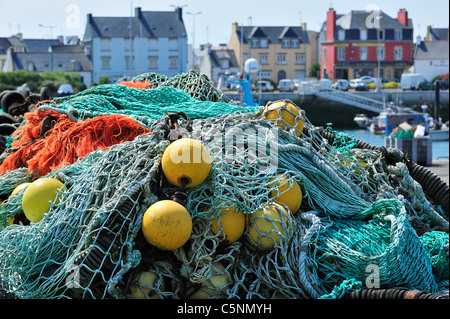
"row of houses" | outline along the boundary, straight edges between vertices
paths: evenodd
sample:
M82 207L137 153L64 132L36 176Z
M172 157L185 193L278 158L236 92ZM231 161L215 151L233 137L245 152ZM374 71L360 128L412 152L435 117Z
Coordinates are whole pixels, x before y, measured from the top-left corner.
M233 22L229 42L215 47L209 44L204 44L194 50L188 44L182 9L178 7L173 11L143 11L139 6L131 17L98 17L88 14L83 39L71 37L65 41L60 37L54 40L24 39L19 35L7 38L0 38L0 66L3 71L23 70L36 72L53 71L78 71L87 87L105 77L114 82L140 74L150 72L172 76L196 67L216 84L224 82L226 76L243 70L244 62L249 58L255 58L259 63L259 77L271 79L276 82L282 79L303 79L309 77L313 65L320 62L320 74L313 74L322 78L339 79L351 79L366 75L379 76L390 81L398 81L402 73L411 70L422 73L428 78L448 72L448 29L429 28L425 38L414 41L413 23L405 9L400 9L394 18L381 11L374 13L356 10L345 14L339 14L331 7L326 14L326 19L319 31L308 30L306 24L295 26L243 26Z

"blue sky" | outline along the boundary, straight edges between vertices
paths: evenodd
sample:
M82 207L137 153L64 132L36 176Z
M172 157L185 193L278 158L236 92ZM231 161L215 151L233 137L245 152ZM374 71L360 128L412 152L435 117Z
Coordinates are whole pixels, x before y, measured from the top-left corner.
M381 0L359 1L337 0L333 1L325 0L306 1L302 0L272 0L267 1L255 0L124 0L120 1L112 0L56 0L0 0L0 36L9 36L20 31L27 38L49 38L51 29L53 37L74 35L83 36L87 13L91 13L95 16L129 16L132 8L140 6L144 11L171 11L177 6L183 7L185 25L188 33L188 42L192 43L194 15L195 17L195 42L196 46L202 43L210 42L214 45L221 43L227 43L231 33L232 22L237 22L244 25L282 25L291 26L306 22L308 29L318 31L322 23L325 19L328 8L332 7L339 13L347 13L352 10L365 10L376 6L392 17L396 17L399 8L405 8L413 22L415 29L415 38L418 30L421 36L425 35L427 25L448 28L449 22L449 2L441 0ZM195 13L191 16L186 12Z

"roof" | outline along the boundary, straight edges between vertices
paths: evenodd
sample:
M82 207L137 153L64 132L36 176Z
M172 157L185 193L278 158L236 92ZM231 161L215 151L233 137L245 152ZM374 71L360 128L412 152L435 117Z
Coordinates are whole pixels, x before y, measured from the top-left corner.
M57 39L23 39L23 44L24 42L27 51L30 52L47 52L49 51L49 47L54 44L63 44Z
M92 71L92 65L86 56L84 52L55 52L53 55L53 61L54 71L83 71L88 72ZM50 64L51 58L51 54L48 52L17 52L13 54L14 70L27 69L27 63L32 62L34 65L34 71L41 72L51 70ZM74 67L74 62L78 62L78 69Z
M361 10L353 10L346 14L338 16L336 20L336 25L337 29L341 28L346 30L351 29L366 29L371 28L367 25L366 21L373 13L369 11ZM380 25L380 29L409 29L413 27L412 20L408 18L408 26L406 26L401 23L395 18L395 19L380 10L379 21Z
M7 38L0 38L0 54L6 54L8 49L10 45L10 43Z
M428 29L428 32L427 37L431 37L427 40L449 40L448 37L448 28L434 28L430 26Z
M139 8L135 8L135 17L94 17L90 14L87 15L87 20L85 32L83 40L89 42L95 37L105 38L122 37L120 38L129 37L131 32L134 37L177 37L186 36L186 32L181 13L181 8L178 8L174 11L143 11Z
M235 67L239 67L239 65L236 58L234 50L228 49L212 49L209 53L212 67L221 67L221 65L220 61L225 59L229 61L229 66L230 68Z
M239 40L241 39L241 32L243 32L243 43L248 43L248 40L250 37L255 38L263 38L268 39L270 43L279 43L281 39L288 38L298 38L301 43L309 43L308 36L304 31L301 26L241 26L236 30L236 34Z
M422 41L420 44L416 46L415 54L414 59L417 60L449 60L449 41Z

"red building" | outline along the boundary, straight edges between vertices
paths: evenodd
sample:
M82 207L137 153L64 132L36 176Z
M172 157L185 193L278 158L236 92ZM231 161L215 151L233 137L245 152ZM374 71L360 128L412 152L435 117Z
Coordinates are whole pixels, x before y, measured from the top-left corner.
M396 19L390 17L382 11L353 11L344 15L338 15L332 7L327 13L327 18L322 29L320 43L321 77L333 79L349 79L358 78L365 75L378 77L378 65L380 65L380 77L392 81L399 81L402 73L412 65L413 41L413 23L408 17L408 12L404 9L400 9Z

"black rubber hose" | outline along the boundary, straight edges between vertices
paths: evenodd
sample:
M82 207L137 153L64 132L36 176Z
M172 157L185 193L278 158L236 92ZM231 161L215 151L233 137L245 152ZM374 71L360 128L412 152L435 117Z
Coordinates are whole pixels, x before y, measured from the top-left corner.
M413 162L408 162L408 168L410 172L410 176L419 183L424 191L432 197L435 202L440 204L446 218L449 219L449 186L437 175L423 166ZM378 147L357 139L353 138L357 143L355 147L365 149L381 151L386 149L383 147ZM331 132L322 130L318 130L321 136L327 140L330 145L332 145L335 138L335 134Z
M364 289L360 291L351 291L344 295L342 299L411 299L449 299L448 295L442 294L436 294L428 293L421 291L416 291L408 290L403 288L399 288L377 289L370 288L368 289Z

